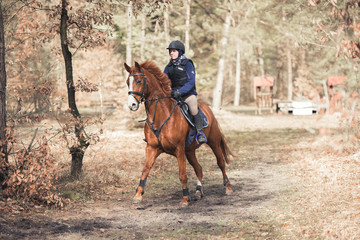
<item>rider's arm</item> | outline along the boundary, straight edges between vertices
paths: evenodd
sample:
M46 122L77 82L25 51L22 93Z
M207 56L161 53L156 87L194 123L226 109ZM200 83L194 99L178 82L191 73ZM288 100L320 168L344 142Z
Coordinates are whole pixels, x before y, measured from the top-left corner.
M181 95L185 95L188 94L191 90L195 89L195 69L193 65L189 60L185 66L185 69L187 73L188 79L188 81L178 90L183 94Z
M163 71L167 76L168 74L168 66L166 64L164 71Z

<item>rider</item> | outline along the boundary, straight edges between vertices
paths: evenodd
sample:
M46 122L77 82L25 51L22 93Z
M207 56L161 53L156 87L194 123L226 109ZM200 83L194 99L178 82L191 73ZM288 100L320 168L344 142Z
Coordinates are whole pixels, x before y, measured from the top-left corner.
M192 115L194 116L195 122L195 126L197 133L196 137L199 144L206 143L207 141L205 134L202 131L203 126L203 122L201 114L199 110L198 110L196 86L195 85L195 68L191 59L189 59L184 55L185 51L185 47L183 43L179 40L175 40L170 43L168 48L170 57L171 57L170 61L164 69L164 73L168 75L168 76L171 81L171 85L172 89L171 96L178 101L182 99L182 100L188 104Z

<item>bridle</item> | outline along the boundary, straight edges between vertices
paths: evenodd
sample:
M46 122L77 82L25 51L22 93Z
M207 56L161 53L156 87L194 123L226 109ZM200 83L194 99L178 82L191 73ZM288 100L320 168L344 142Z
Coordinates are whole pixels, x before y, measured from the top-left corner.
M143 78L143 86L141 92L133 91L128 91L128 95L129 95L133 96L135 100L136 100L138 104L140 104L144 102L151 102L155 101L156 102L159 100L166 98L171 98L171 96L160 97L158 98L146 99L145 92L145 88L149 89L148 88L148 85L146 79L146 77L143 70L141 69L142 73L130 74L129 77L140 76L144 77ZM135 95L136 95L140 97L140 101L134 96Z
M132 74L131 73L129 77L139 76L143 76L143 85L142 90L141 92L133 91L129 91L128 94L129 95L133 96L134 98L137 102L139 104L145 101L145 87L149 87L148 86L146 82L146 77L143 70L141 68L142 72L143 73ZM140 101L134 96L135 95L136 95L140 97Z
M143 70L141 69L142 73L130 74L129 77L140 76L144 77L143 78L143 86L141 92L133 91L128 91L128 95L130 95L136 100L139 105L144 102L146 105L149 101L151 105L154 101L155 102L155 106L152 120L149 119L149 113L147 108L145 107L147 118L144 120L151 130L155 135L161 148L165 151L161 143L159 138L160 132L162 128L168 121L173 114L178 103L176 100L170 114L160 126L156 129L154 125L157 108L158 101L162 99L169 98L171 98L171 96L166 96L157 98L147 99L146 100L145 92L145 88L148 88L148 85L146 81L146 77ZM140 97L140 101L134 96L135 95L136 95Z

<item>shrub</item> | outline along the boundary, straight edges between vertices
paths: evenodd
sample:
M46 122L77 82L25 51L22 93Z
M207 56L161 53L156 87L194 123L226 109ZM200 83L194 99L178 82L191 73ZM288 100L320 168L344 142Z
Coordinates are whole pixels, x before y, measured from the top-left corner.
M14 160L9 165L9 170L7 179L2 184L6 187L3 191L3 196L9 198L14 199L23 204L42 205L56 207L63 207L64 203L62 197L55 192L56 188L54 182L57 178L56 174L58 169L55 164L54 159L50 154L50 150L45 138L43 138L41 143L39 143L39 148L35 151L29 152L25 150L22 150L16 153Z

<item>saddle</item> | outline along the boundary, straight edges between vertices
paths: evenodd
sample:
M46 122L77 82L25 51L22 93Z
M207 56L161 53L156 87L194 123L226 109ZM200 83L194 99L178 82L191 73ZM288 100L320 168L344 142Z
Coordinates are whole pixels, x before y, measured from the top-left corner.
M185 118L191 127L191 129L187 137L185 144L185 148L188 148L194 140L196 135L196 133L194 117L191 113L190 109L187 103L186 103L182 101L178 102L179 105L182 113ZM200 108L198 108L201 114L203 121L203 129L209 126L208 120L206 116Z

